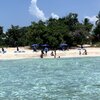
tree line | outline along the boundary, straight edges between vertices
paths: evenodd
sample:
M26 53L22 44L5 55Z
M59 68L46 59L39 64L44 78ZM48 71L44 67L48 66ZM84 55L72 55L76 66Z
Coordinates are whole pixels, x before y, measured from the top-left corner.
M88 18L84 18L82 22L79 22L78 15L79 14L74 13L70 13L66 16L58 19L50 18L46 21L44 22L40 20L37 22L31 22L31 25L23 27L16 26L12 25L11 26L6 32L7 33L3 33L3 28L4 27L0 26L0 46L14 47L17 46L31 46L33 44L47 44L51 46L52 48L56 48L62 43L66 43L70 46L75 46L85 44L94 44L98 42L100 42L100 11L97 16L96 15L97 19L96 24L94 25L90 22Z

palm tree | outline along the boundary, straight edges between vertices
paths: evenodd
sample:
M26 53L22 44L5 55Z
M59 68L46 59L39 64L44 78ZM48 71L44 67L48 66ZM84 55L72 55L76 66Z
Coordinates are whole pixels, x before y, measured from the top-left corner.
M96 17L97 18L96 25L100 25L100 10L98 14Z

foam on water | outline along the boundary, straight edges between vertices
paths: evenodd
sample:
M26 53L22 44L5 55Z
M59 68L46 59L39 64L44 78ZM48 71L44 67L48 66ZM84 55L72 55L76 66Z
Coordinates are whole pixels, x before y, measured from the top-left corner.
M99 57L96 57L92 58L75 58L55 59L30 59L18 60L14 60L0 61L0 100L99 100L100 98L100 59Z

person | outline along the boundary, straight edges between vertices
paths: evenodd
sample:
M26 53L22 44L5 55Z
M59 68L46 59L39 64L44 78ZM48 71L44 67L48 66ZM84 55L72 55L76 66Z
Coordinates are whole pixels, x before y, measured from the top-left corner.
M41 53L40 58L43 58L43 53Z
M84 47L83 51L84 50L82 54L83 55L87 55L87 51Z
M56 50L55 48L54 53L55 53L54 58L56 58Z
M54 56L53 50L51 53L51 56Z
M41 53L42 54L44 54L44 50L42 48Z
M60 56L57 57L60 58Z
M45 47L44 50L47 56L48 49L49 48Z
M83 49L83 45L81 45L81 49Z
M3 49L2 47L2 52L5 53L4 47Z
M17 51L19 51L18 45L17 47Z
M43 48L41 51L40 58L43 58L44 53Z
M37 51L35 45L33 48L33 51Z
M81 55L81 50L79 50L79 55Z
M87 50L85 48L84 53L86 56L87 54Z

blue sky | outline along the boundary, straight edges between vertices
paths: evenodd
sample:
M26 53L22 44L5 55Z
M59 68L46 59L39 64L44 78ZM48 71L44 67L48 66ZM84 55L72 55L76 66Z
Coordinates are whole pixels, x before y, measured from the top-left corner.
M48 19L50 17L57 18L62 17L67 15L71 12L78 13L78 17L81 22L85 17L89 18L91 22L94 22L96 20L95 16L97 15L100 10L100 0L0 0L0 26L3 26L5 31L12 25L26 26L30 25L32 21L36 21L40 20L40 19L44 21Z

